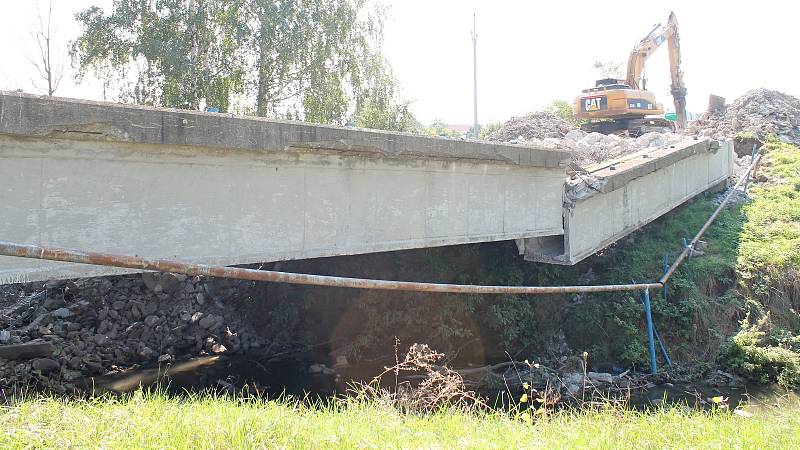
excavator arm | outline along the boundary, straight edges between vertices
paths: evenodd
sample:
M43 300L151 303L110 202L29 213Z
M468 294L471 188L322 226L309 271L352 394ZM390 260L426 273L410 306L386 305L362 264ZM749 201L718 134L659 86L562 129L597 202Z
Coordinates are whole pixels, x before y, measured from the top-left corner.
M676 124L678 128L685 128L687 120L686 113L686 95L687 91L683 81L683 74L680 68L681 58L678 25L674 11L670 15L666 26L656 25L647 36L640 41L630 54L627 69L626 83L633 89L643 89L642 74L647 59L666 41L668 45L671 80L671 93L673 97L676 113Z

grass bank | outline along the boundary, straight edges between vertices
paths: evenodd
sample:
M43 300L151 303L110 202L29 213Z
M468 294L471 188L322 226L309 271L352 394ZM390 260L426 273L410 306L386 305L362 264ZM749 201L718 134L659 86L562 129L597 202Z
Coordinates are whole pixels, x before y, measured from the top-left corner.
M800 444L800 404L744 418L727 412L708 413L684 408L667 408L651 413L614 409L556 413L529 423L500 412L469 412L447 410L425 415L408 414L372 403L333 404L325 406L309 406L289 401L239 400L209 396L171 398L156 394L138 393L125 399L101 399L90 401L67 401L49 398L26 401L0 411L0 448L284 448L527 448L531 447L564 448L798 448Z

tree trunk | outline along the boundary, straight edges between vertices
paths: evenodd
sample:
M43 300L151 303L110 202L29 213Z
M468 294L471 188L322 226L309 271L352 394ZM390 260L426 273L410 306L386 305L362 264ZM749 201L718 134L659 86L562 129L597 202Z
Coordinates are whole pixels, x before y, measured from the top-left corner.
M268 70L269 58L269 47L267 43L267 36L270 24L265 13L261 17L259 33L258 37L259 41L258 84L257 103L256 114L262 117L266 116L268 110L269 90Z

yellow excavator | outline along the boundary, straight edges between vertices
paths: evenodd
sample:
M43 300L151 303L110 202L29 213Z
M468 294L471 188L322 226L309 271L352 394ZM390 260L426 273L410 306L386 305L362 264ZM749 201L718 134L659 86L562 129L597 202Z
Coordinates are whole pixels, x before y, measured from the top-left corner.
M629 56L626 80L610 78L597 80L595 87L583 90L580 96L576 97L573 109L576 117L588 121L581 127L584 131L608 134L625 132L634 137L650 131L673 131L686 127L686 90L680 65L681 60L677 19L673 11L670 15L666 25L657 24L634 48ZM664 105L657 103L654 94L646 89L646 79L642 78L646 61L666 40L668 45L671 79L671 91L675 108L675 122L664 118Z

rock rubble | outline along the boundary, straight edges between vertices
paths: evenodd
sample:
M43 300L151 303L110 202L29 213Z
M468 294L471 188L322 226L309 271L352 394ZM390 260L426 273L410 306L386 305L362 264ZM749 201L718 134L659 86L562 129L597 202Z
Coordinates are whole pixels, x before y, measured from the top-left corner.
M513 117L500 128L489 136L489 141L509 143L522 143L549 138L559 138L563 137L572 130L576 129L575 125L561 118L552 112L542 111L536 112L520 117Z
M245 318L246 312L232 299L226 298L224 304L214 290L210 279L173 274L148 273L142 275L98 278L7 286L0 288L0 328L8 332L8 344L50 343L53 354L33 359L20 358L0 359L0 388L15 386L28 386L62 392L74 389L79 379L90 376L103 375L127 368L154 365L196 356L254 351L266 347L266 342Z
M729 138L741 132L752 133L763 139L766 135L773 134L787 142L800 145L800 99L778 91L760 88L748 92L735 100L726 109L724 113L704 113L699 119L692 122L688 128L687 133L713 137L719 139Z
M573 165L584 167L650 148L659 148L674 144L681 139L681 135L673 133L664 133L650 132L636 138L596 133L588 133L579 129L573 124L550 112L537 112L526 116L512 118L488 138L492 141L533 146L540 148L568 150L572 152Z

